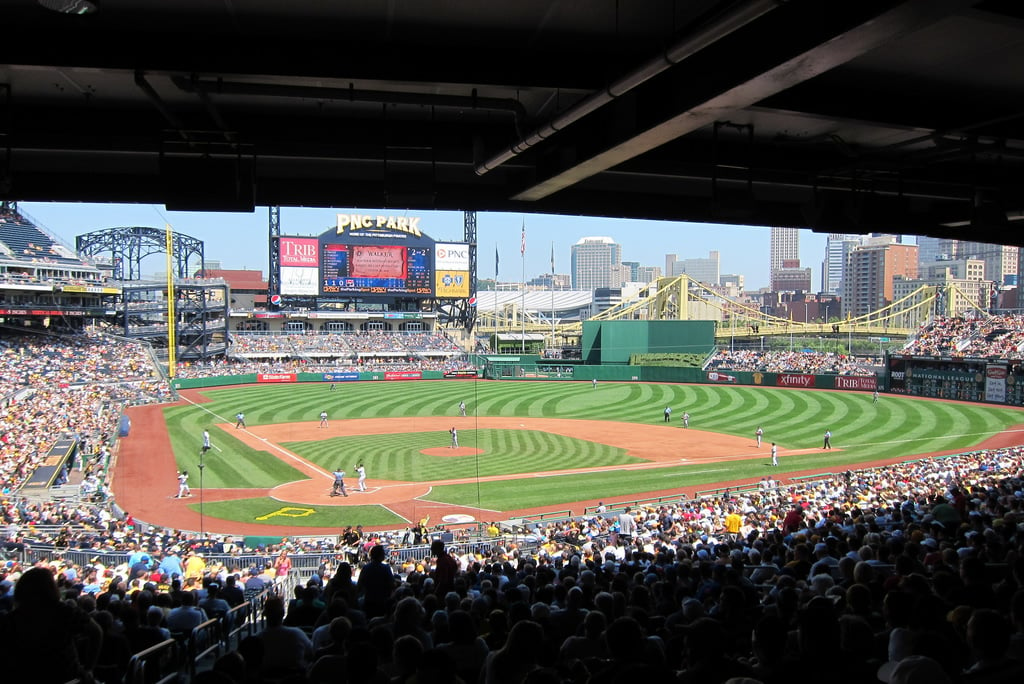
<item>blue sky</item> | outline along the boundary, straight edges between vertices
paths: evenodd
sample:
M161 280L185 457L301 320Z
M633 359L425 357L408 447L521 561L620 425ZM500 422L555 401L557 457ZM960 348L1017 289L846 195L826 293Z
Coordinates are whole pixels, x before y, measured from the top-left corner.
M500 255L500 280L521 281L523 268L520 252L521 227L525 224L527 239L525 265L526 279L549 272L552 242L557 273L570 272L570 246L584 236L609 236L622 245L623 260L664 268L664 254L675 253L681 258L703 258L716 248L721 254L721 272L745 274L748 290L768 286L769 228L759 227L545 215L478 212L478 278L493 278L495 247ZM113 227L142 226L161 228L168 222L174 230L204 241L206 258L220 260L224 268L244 268L268 271L268 209L260 206L254 213L168 212L160 205L47 203L21 202L18 209L73 248L77 235ZM337 213L379 214L421 217L420 228L431 237L444 241L462 241L463 212L408 211L346 208L332 209L281 207L282 235L315 235L335 226ZM800 236L801 264L812 268L812 283L816 288L820 282L820 265L824 254L825 236L806 230ZM163 270L163 263L144 261L145 272Z

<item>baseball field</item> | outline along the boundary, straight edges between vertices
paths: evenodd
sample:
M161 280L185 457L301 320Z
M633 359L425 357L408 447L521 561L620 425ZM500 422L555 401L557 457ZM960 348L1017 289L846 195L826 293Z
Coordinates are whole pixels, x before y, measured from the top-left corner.
M498 520L545 510L571 510L578 515L587 503L619 501L756 481L767 475L777 479L979 448L1024 443L1021 410L884 395L874 404L870 393L705 385L664 384L461 380L339 383L333 392L327 384L254 385L184 392L178 405L132 409L133 432L123 440L114 485L119 503L139 520L179 528L242 534L312 534L358 524L368 528L400 528L421 517ZM177 499L176 470L188 470L192 497ZM344 470L347 496L330 496L336 470ZM769 446L774 440L779 446L779 467L770 467ZM359 491L355 469L361 462L366 472L365 491ZM200 455L204 428L210 431L213 448ZM825 429L832 431L832 450L822 449ZM761 425L765 443L758 449L753 435ZM450 428L457 429L459 447L453 449ZM245 412L245 427L235 427L238 412ZM666 406L672 407L671 422L663 420ZM328 425L319 424L321 411L328 413ZM466 402L467 416L459 415L459 402ZM689 428L682 427L682 414L689 413Z

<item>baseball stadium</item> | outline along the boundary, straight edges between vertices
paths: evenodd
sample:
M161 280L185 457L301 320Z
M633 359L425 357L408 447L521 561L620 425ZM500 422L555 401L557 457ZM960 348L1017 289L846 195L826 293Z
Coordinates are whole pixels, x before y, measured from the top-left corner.
M78 594L110 597L114 592L200 590L230 578L246 587L245 599L158 647L101 669L108 682L208 674L222 656L267 627L267 600L294 592L301 604L311 575L320 581L384 560L407 587L443 582L436 546L467 575L527 567L615 575L615 568L645 568L657 584L676 560L740 569L742 576L785 582L785 546L813 554L807 565L838 553L829 586L842 587L838 560L863 548L840 543L839 529L889 537L897 528L963 550L974 526L999 516L1005 540L1014 540L1021 511L1024 316L985 309L984 303L954 289L924 288L862 319L799 325L716 293L685 277L655 281L638 299L586 318L578 293L541 297L552 315L476 294L475 216L467 214L464 243L436 243L416 219L339 213L338 225L315 237L288 236L269 231L273 253L267 291L251 308L238 308L229 282L204 268L202 243L166 228L115 228L81 236L72 250L7 203L0 218L4 414L3 483L5 577L18 577L33 566L49 568ZM167 281L146 281L133 258L145 245L166 247ZM940 502L966 496L962 528L930 529ZM901 560L893 555L876 559L879 580L898 575ZM370 595L351 597L372 612ZM316 623L299 623L311 638Z

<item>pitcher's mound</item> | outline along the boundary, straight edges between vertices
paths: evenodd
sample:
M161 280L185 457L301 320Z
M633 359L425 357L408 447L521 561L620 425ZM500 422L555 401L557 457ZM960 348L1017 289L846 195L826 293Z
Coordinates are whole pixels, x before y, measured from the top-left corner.
M453 456L462 456L475 455L483 453L482 449L466 447L451 448L449 447L439 447L419 450L425 455L446 457Z

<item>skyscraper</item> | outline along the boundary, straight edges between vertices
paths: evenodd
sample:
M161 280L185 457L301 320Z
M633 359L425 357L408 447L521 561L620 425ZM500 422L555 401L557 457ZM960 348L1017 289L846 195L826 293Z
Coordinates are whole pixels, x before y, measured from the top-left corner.
M609 237L584 237L571 247L571 268L573 289L590 290L601 287L619 287L621 282L613 282L617 278L621 281L621 246Z
M799 233L797 228L777 227L770 227L770 271L782 270L784 261L799 260Z
M855 247L848 255L842 286L842 315L860 316L877 310L894 301L894 276L901 276L905 279L918 279L918 249L916 245L896 244L879 240Z
M1019 266L1018 261L1018 247L1006 246L976 242L960 241L957 247L957 258L966 259L982 259L985 263L985 279L995 282L997 286L1013 283L1017 280Z
M778 291L785 289L780 281L778 274L784 270L799 268L799 236L798 229L782 227L770 227L770 266L769 277L772 291Z
M829 234L826 241L825 256L822 267L821 293L839 295L847 256L852 249L862 243L862 236L847 234Z
M689 258L676 261L673 267L673 275L687 274L694 280L710 285L718 285L720 273L720 251L712 250L707 258Z
M954 239L919 236L916 241L918 246L918 250L919 270L922 271L935 262L939 260L947 260L957 258L958 254L958 241Z

